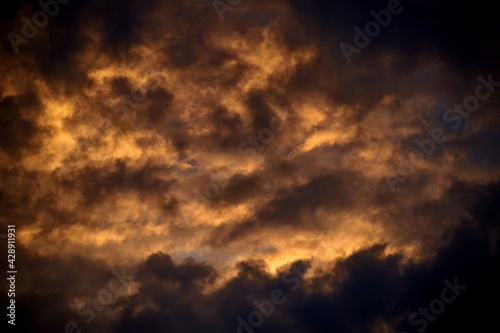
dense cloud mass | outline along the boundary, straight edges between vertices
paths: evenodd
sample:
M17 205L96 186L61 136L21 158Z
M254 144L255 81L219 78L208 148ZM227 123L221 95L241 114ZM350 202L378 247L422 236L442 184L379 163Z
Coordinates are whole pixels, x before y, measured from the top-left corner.
M0 208L0 239L7 273L7 225L16 225L16 260L15 325L7 323L9 332L176 332L408 333L498 330L495 300L499 298L500 192L500 65L500 24L492 1L214 0L104 0L25 0L5 3L0 11L0 30L4 37L0 50ZM2 280L2 304L10 305L9 281Z

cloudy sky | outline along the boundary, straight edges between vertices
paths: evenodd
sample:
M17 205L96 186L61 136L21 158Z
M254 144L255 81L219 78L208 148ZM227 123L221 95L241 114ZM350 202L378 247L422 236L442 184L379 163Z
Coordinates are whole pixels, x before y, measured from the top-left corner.
M11 332L104 332L108 333L173 332L407 333L498 330L499 266L500 142L500 25L493 1L445 0L392 1L342 0L88 0L18 1L5 3L0 10L1 47L0 52L0 233L7 234L7 225L16 225L16 326L8 325ZM6 279L2 278L2 304L8 304ZM6 238L0 238L3 258L7 255ZM2 260L2 276L6 276L6 259Z

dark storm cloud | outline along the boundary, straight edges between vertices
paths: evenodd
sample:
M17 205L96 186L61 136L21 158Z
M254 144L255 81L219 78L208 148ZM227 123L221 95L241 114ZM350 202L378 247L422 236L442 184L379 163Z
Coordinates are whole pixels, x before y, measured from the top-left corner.
M140 192L144 196L160 196L167 193L170 187L175 180L165 181L154 175L158 172L166 170L164 168L160 169L155 166L145 166L139 169L130 168L124 161L118 161L114 162L114 167L110 169L90 168L84 170L79 174L77 174L75 179L66 184L72 186L76 183L81 189L86 203L90 205L101 202L108 197L112 197L116 194L126 191Z
M238 174L233 177L229 179L229 184L215 200L218 203L222 203L228 205L236 204L245 202L246 200L258 197L264 190L265 186L263 183L264 180L257 175L253 176L246 176Z
M352 66L363 66L370 56L378 54L388 48L403 53L405 61L410 61L431 49L438 50L439 54L445 58L455 62L460 67L468 66L490 70L496 68L497 64L493 59L498 50L491 42L500 30L500 26L494 16L493 4L486 1L464 1L452 3L442 0L438 1L400 2L404 9L401 14L394 15L389 26L383 29L379 36L375 37L367 48L357 58ZM363 29L365 24L373 19L370 10L378 11L387 8L388 1L320 1L312 2L294 1L289 2L296 11L297 17L314 36L320 36L321 41L326 41L325 46L332 47L331 51L335 51L334 57L344 58L338 46L342 39L351 44L354 36L353 27L358 26Z
M268 299L271 291L278 289L283 290L286 301L281 305L275 305L273 314L265 320L259 331L265 332L286 331L345 332L361 331L374 332L380 321L396 326L399 330L416 331L408 322L408 317L420 307L427 307L430 301L439 297L445 279L453 282L456 276L460 285L466 285L467 289L433 322L428 323L427 333L461 328L486 330L495 327L495 309L485 300L499 298L500 292L497 282L500 275L493 268L499 265L498 251L491 251L500 245L498 237L490 241L491 232L498 236L498 184L485 187L457 184L451 193L461 198L476 197L483 199L470 202L468 211L474 223L463 220L460 227L446 235L446 242L435 254L422 262L405 262L400 254L386 254L386 245L376 245L359 251L347 257L315 269L310 268L311 261L300 269L306 273L304 278L290 270L291 264L281 268L277 276L270 274L262 261L245 261L236 266L237 274L228 280L222 288L210 293L203 291L215 281L217 272L208 265L191 259L176 264L169 255L160 253L153 254L135 268L126 269L135 276L133 281L139 285L138 291L131 295L124 295L97 315L97 320L87 325L83 317L70 310L69 305L74 297L93 297L110 280L112 267L80 257L60 258L43 258L22 247L18 248L20 265L30 268L30 275L19 275L18 312L19 318L33 318L18 321L18 330L61 331L67 321L74 320L86 331L129 332L144 330L151 332L179 331L192 332L201 329L208 332L235 332L238 326L237 317L245 319L256 309L253 300L260 302ZM38 292L32 292L34 284L45 286ZM115 319L110 315L117 311L120 316Z
M40 188L38 175L32 172L27 172L18 167L12 167L10 168L4 168L0 169L0 175L2 180L2 184L0 190L0 208L2 212L2 221L5 222L5 228L8 221L21 221L27 225L34 223L38 211L23 209L33 204L34 200L27 193L36 193Z
M313 2L289 1L295 13L295 24L283 31L285 45L293 49L313 41L319 48L319 54L316 61L306 67L300 68L287 84L287 90L301 93L320 90L332 97L332 101L361 107L364 115L370 107L386 94L395 93L400 98L416 92L433 92L437 90L451 98L462 97L456 87L464 86L467 82L455 85L464 74L470 77L486 72L498 71L498 63L499 49L493 41L500 31L500 26L493 16L494 10L491 3L466 1L452 4L446 1L435 1L401 2L405 9L400 15L393 15L391 23L358 55L353 55L353 64L347 65L339 45L343 41L353 44L354 31L353 27L357 26L363 29L365 24L374 19L370 14L371 9L377 11L387 8L387 1L317 1ZM457 73L446 73L450 78L454 76L453 83L445 76L427 77L416 71L420 65L425 64L426 60L438 59L455 67ZM383 62L384 55L388 55L390 59L388 64Z
M202 295L199 287L185 289L185 283L207 283L214 272L206 266L192 261L175 265L167 255L155 254L145 262L143 273L138 273L138 281L142 286L139 294L119 303L126 308L114 331L129 332L141 329L153 332L161 332L181 327L189 333L204 325L209 332L216 332L220 330L236 331L238 317L245 317L254 310L253 300L264 301L273 289L283 289L287 298L284 304L276 307L272 316L266 319L259 331L266 332L278 329L288 329L292 332L312 330L318 332L350 332L358 330L374 332L378 320L399 324L401 329L412 330L406 318L420 307L427 307L430 301L439 297L445 279L452 281L457 277L460 283L469 287L459 299L447 307L446 312L434 323L429 323L429 332L462 327L492 327L493 309L484 303L484 299L498 297L500 291L496 285L498 274L490 274L491 267L498 264L498 256L492 255L483 235L465 227L451 236L451 245L446 247L429 263L417 263L404 264L398 255L384 256L385 246L375 246L361 251L332 265L331 272L326 272L313 278L306 278L295 292L290 289L294 284L284 283L281 278L270 275L263 264L248 262L239 265L238 276L230 280L224 288L210 295ZM331 291L325 292L324 287Z
M126 0L124 1L114 1L94 2L89 7L88 13L89 15L88 19L95 20L94 23L101 27L104 37L102 45L104 52L109 53L118 58L128 55L128 53L132 47L141 43L143 38L141 31L145 24L146 14L154 9L159 1L153 0L142 2L138 2L134 0ZM99 17L90 17L91 14L99 13Z
M372 20L369 11L386 8L388 1L289 1L261 2L244 0L221 23L210 1L71 1L16 54L4 37L0 73L8 78L0 87L0 150L14 162L2 161L0 194L1 224L16 223L29 247L18 245L19 264L26 272L19 276L18 327L22 332L62 331L66 322L74 319L85 332L236 332L239 316L245 320L256 309L252 302L266 300L274 289L283 289L287 298L261 326L258 332L384 332L393 330L415 332L408 324L409 315L439 296L445 279L457 278L469 288L434 322L429 324L427 331L495 331L496 308L486 301L499 299L499 186L497 180L498 100L496 94L460 128L459 138L443 145L428 163L432 165L408 178L398 195L391 192L377 169L400 158L400 149L411 151L414 139L426 134L427 128L408 118L409 113L423 114L421 123L438 126L443 109L469 95L476 76L499 72L497 39L500 28L493 2L403 1L405 8L348 66L338 44L342 41L352 43L354 28ZM297 291L280 278L293 264L275 242L286 241L285 229L316 242L312 234L334 238L350 220L340 220L343 214L366 220L367 225L379 226L385 240L371 239L330 263L322 251L312 259L300 253L307 273ZM104 310L89 326L75 311L75 302L94 295L110 281L113 262L122 255L136 274L133 289ZM95 244L83 244L81 232L99 220L111 225L122 218L123 207L138 211L139 230L127 230L146 245L163 236L161 252L139 253L138 245L124 248L127 238L114 229L95 234ZM251 163L237 155L239 144L269 127L277 107L294 115L294 119ZM226 173L228 184L213 200L200 204L192 198L192 188L205 185L211 171L224 170L231 155L241 163ZM35 0L5 4L0 14L2 35L22 28L22 18L40 9ZM288 260L276 276L269 271L264 260L255 260L246 252L233 254L240 264L222 269L227 253L238 246L250 248L260 240L266 259L282 253ZM163 85L148 89L124 119L112 112L122 96L132 94L141 80L150 82L154 75L135 73L156 66ZM214 254L213 261L179 260L179 252L167 243L173 239L185 254L206 247ZM183 229L173 224L187 199L195 221ZM324 143L307 139L330 130L334 133ZM416 105L421 96L437 99L431 107ZM148 224L150 206L158 207L160 218ZM306 61L297 60L306 49L312 50ZM117 209L120 197L135 197ZM352 138L342 139L345 128L352 129ZM406 121L411 129L396 127ZM113 211L101 217L99 209ZM101 131L103 120L110 124ZM95 208L96 219L89 218ZM77 235L63 233L73 229Z
M498 295L499 290L491 276L482 275L498 263L498 256L492 254L484 243L485 239L466 227L450 235L452 245L442 250L433 260L431 264L402 264L398 256L380 257L383 247L378 246L357 253L343 261L334 269L335 275L321 278L327 280L327 284L335 285L335 291L329 294L315 293L310 297L305 296L292 306L295 316L302 325L316 331L352 332L359 330L374 332L377 320L382 319L387 322L399 322L399 330L416 331L416 327L409 325L408 318L412 312L418 312L419 307L427 307L430 301L439 297L445 279L452 281L457 276L460 283L470 287L453 305L447 305L446 312L434 323L429 323L428 332L457 329L463 325L473 330L476 320L481 320L483 311L492 312L491 308L480 301L494 295ZM493 324L490 316L480 325L484 327ZM321 280L316 284L325 284Z
M111 89L111 93L115 94L116 96L120 96L125 95L130 93L133 89L129 81L126 77L117 77L119 78L114 78L110 83Z
M249 109L254 123L252 123L254 131L258 131L269 126L269 124L273 116L273 112L271 108L267 105L265 101L263 92L251 92L248 97L247 102L247 106Z
M269 274L262 263L244 263L239 266L238 276L229 281L225 287L210 295L198 298L198 306L205 305L213 309L200 312L213 314L212 321L206 322L207 318L193 312L187 313L185 307L171 308L171 319L176 325L190 331L197 328L187 322L205 323L210 331L216 332L223 327L227 332L236 331L238 315L244 318L255 309L251 304L253 300L261 301L267 299L270 291L277 288L284 290L287 301L282 305L276 307L273 315L265 320L259 331L269 332L278 330L328 332L351 332L359 330L374 332L379 320L394 324L408 331L416 330L408 324L408 317L420 307L427 307L430 301L439 297L445 279L453 282L456 276L459 283L469 287L454 303L446 306L446 310L435 323L429 323L428 333L465 327L472 330L476 327L494 327L494 308L483 302L489 298L494 299L499 296L500 290L497 285L498 274L491 271L499 262L498 254L491 251L490 245L499 246L498 238L491 244L488 233L494 231L490 226L477 220L477 226L471 226L465 220L458 229L448 234L446 244L429 261L404 263L399 254L385 255L386 245L378 245L360 251L331 265L331 272L323 267L323 273L304 280L302 286L294 292L290 290L291 284ZM147 324L155 315L149 310L144 310L144 315L126 319L128 324L135 323L135 329L150 329L160 332L166 328L174 329L168 324ZM474 207L471 212L479 209L488 211L497 205L497 185L486 189L480 189L490 200ZM167 259L165 268L170 267L166 275L173 276L183 265L173 268L171 262ZM182 305L186 296L174 299ZM282 272L289 270L283 267Z
M356 197L359 193L360 187L363 183L363 175L359 173L340 170L335 173L319 177L302 186L297 187L289 192L284 192L282 198L278 193L278 198L272 201L268 206L258 213L258 218L266 220L279 220L283 223L290 221L292 216L296 217L299 216L299 220L303 220L308 216L314 215L314 211L321 207L326 207L333 212L341 210L349 210L356 203L362 205L362 202L357 202Z
M129 80L120 78L113 83L113 92L111 96L121 101L111 108L111 112L108 107L103 108L101 114L124 133L131 132L138 129L143 129L153 133L163 136L168 140L182 132L184 126L178 126L176 115L174 111L173 105L175 101L175 95L170 91L161 87L154 87L161 79L159 76L151 79L148 83L141 87L133 87L127 84L122 85Z
M120 1L102 1L84 2L73 0L64 5L59 5L59 10L55 16L50 18L47 25L39 28L37 35L30 39L26 45L21 44L19 54L15 54L9 41L6 37L3 44L6 60L14 62L28 70L41 76L63 92L71 94L78 93L96 83L87 76L91 65L81 61L81 55L90 52L98 52L119 62L128 63L142 60L131 50L148 39L147 34L157 34L146 20L151 13L158 7L159 1L138 2L134 0ZM11 31L21 35L23 24L21 17L25 16L30 20L33 14L42 9L36 1L31 1L29 5L25 2L18 3L17 6L10 6L11 20L2 22L2 35L6 36ZM90 37L89 33L97 34L100 38L97 46ZM190 8L182 2L177 2L171 6L184 7L185 13Z
M36 77L40 76L50 84L52 89L72 97L81 97L86 89L96 89L96 81L88 75L92 64L82 60L82 55L104 54L111 59L123 64L149 61L142 58L132 51L135 46L158 42L166 49L162 53L165 59L156 60L159 64L183 70L193 66L193 75L199 77L199 82L231 89L246 75L253 71L250 66L233 54L215 47L209 43L209 37L223 27L215 25L216 17L211 6L201 6L197 3L177 3L161 4L155 1L140 4L134 1L116 3L112 1L83 3L74 1L60 7L58 14L31 40L18 55L8 53L5 58L12 63L23 64L24 69ZM174 97L171 92L158 89L156 92L149 92L147 102L139 105L140 111L133 125L151 129L148 123L137 122L143 113L150 123L160 122L170 107ZM254 131L269 125L270 113L260 107L266 105L265 95L270 93L262 91L259 97L254 94L249 95L249 109L254 116ZM179 131L170 128L168 136L180 153L190 147L191 140L184 131ZM134 88L126 77L117 77L111 83L112 93L120 95L130 93ZM169 35L165 37L165 30L155 25L149 20L160 6L166 12L170 12L169 18L161 21L172 21L167 26ZM229 140L237 144L241 137L231 136L216 141L217 146L230 148ZM28 6L19 4L17 15L39 10L37 6ZM94 110L107 109L102 103L103 94L97 92L100 99L95 101L90 107ZM97 43L89 38L89 33L99 36ZM193 24L188 17L196 17L197 24ZM219 121L212 119L214 126L219 126ZM15 29L6 24L5 29ZM103 111L109 116L108 109ZM247 34L243 28L241 34ZM221 108L214 105L215 110Z
M41 101L35 92L29 91L24 94L16 96L4 96L0 101L0 125L2 129L0 136L0 149L12 157L17 158L23 153L33 151L41 147L41 140L45 137L50 135L50 128L44 128L38 124L38 120L40 113L36 112L42 109Z
M19 53L15 54L8 39L4 39L3 48L5 52L3 59L29 72L34 76L41 76L64 94L73 94L92 84L86 73L88 69L79 62L79 55L90 47L90 41L82 28L85 24L80 15L81 5L78 1L71 1L64 5L60 5L56 15L48 19L47 25L39 27L35 36L29 39L28 43L19 45ZM1 32L4 37L10 32L23 36L22 32L25 24L20 18L25 17L31 22L33 15L42 10L37 1L30 1L30 6L25 2L17 2L17 7L13 18L9 21L3 22Z
M211 245L217 246L226 245L231 242L237 241L241 238L250 236L263 229L270 229L288 227L305 230L310 228L317 229L324 228L322 222L317 220L316 213L318 209L324 209L331 213L336 213L349 210L355 207L364 207L366 198L366 180L361 173L340 170L334 173L318 177L304 185L289 189L283 189L275 194L275 198L259 210L255 212L255 216L250 220L234 225L224 225L214 230L210 241ZM245 182L233 185L236 190L243 191L246 185L256 185L255 181L249 179ZM254 187L249 193L258 192L258 187Z
M174 95L170 92L166 90L159 88L148 93L149 101L148 99L149 105L146 112L147 118L151 123L156 123L160 121L165 119L171 106L174 99Z
M450 196L456 198L467 207L467 211L471 214L470 217L474 223L480 227L483 224L498 228L500 221L500 211L496 209L496 205L500 197L500 185L498 182L482 185L468 186L470 185L460 182L458 182L453 184L449 191Z
M84 318L77 314L73 301L76 297L82 300L89 298L95 298L100 289L105 288L109 281L113 276L111 271L117 267L107 267L100 262L89 260L85 257L79 256L62 258L57 256L49 258L37 255L32 249L27 249L21 246L17 246L17 257L16 261L20 267L30 267L30 274L18 275L16 294L16 306L17 310L16 331L31 330L53 332L63 332L67 321L75 321L85 330L99 332L99 325L106 322L105 318L109 315L104 312L97 315L97 321L94 327L84 326ZM5 295L2 295L2 302L6 301ZM2 281L2 287L6 288L6 283ZM21 318L30 318L30 320L18 320ZM2 249L6 248L5 241L2 245Z
M216 107L207 117L210 124L215 127L210 137L211 141L216 144L218 149L223 149L233 153L235 149L235 142L243 140L243 133L242 135L243 126L241 118L238 114L234 115L230 114L228 109L224 107Z
M235 154L237 151L241 156L237 158L246 157L242 150L247 152L254 149L254 144L251 140L257 140L257 149L259 154L263 154L272 159L275 150L267 148L267 146L280 146L277 143L286 141L286 137L285 128L290 136L294 125L294 120L297 120L298 116L294 114L294 110L289 107L289 102L287 97L281 96L272 87L265 90L251 90L244 97L243 95L245 111L250 117L250 123L245 124L239 114L225 107L219 106L214 106L214 110L207 115L207 120L213 130L207 138L203 137L198 144L205 145L207 150L214 151L221 150L226 153ZM279 129L274 131L270 140L266 135L264 141L269 140L268 145L259 138L259 133L264 130L268 130L277 128ZM287 110L285 115L280 115L268 104L273 103ZM244 146L240 146L244 142L248 143Z

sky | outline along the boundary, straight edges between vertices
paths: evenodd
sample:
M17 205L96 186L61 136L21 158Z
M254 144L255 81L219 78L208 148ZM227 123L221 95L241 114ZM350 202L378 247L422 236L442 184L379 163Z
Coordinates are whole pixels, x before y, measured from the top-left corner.
M500 63L500 24L492 1L446 0L270 0L87 0L21 0L3 4L0 10L0 214L0 246L2 250L2 304L8 332L98 333L167 332L247 333L260 332L321 333L407 333L498 330L500 215ZM11 226L15 224L15 297L9 295L8 241ZM13 298L15 302L15 321L7 315Z

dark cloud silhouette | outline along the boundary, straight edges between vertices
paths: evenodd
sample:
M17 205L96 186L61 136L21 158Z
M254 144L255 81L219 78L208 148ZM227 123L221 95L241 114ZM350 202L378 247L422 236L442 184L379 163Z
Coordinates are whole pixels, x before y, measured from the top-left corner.
M111 332L132 332L142 329L158 332L173 330L193 331L204 326L210 333L221 330L236 331L238 317L245 318L256 309L253 300L261 302L269 299L269 294L276 289L282 290L286 300L274 309L273 314L265 319L259 330L265 332L278 329L289 329L293 332L312 330L320 332L352 332L357 330L376 331L381 322L393 325L401 330L416 331L408 322L409 316L440 296L445 279L468 287L453 303L446 305L446 309L437 321L429 323L427 331L432 332L463 327L484 329L497 327L494 317L495 308L486 301L499 295L500 291L497 285L498 273L494 268L498 263L498 238L492 243L488 240L491 232L498 232L498 220L494 225L476 221L475 225L463 220L461 226L447 235L447 242L434 255L423 261L406 261L401 253L388 254L387 245L375 245L361 250L337 261L323 264L321 269L310 266L315 261L295 262L280 268L276 275L271 274L263 261L243 261L236 266L236 275L228 280L221 288L208 292L217 277L216 270L204 263L191 258L176 264L169 255L162 253L153 254L135 268L127 268L128 274L134 273L134 282L140 286L135 293L122 297L108 308L110 313L119 313L118 318L110 318L104 310L92 330L98 331L101 324ZM63 318L75 318L77 323L83 320L65 307L72 295L95 295L99 290L92 290L93 286L105 285L113 268L86 260L82 257L41 259L20 247L21 263L30 267L31 274L21 279L19 312L23 315L35 315L35 310L50 308L58 319L51 322L48 316L36 315L37 320L19 322L23 329L33 328L53 330L56 323L63 325ZM488 211L497 204L498 197L493 201L484 201L470 209L471 218L479 218L477 209ZM47 288L36 294L31 291L31 283L44 284ZM497 185L488 189L476 189L489 196L499 190ZM63 273L53 269L64 264L68 269ZM477 190L469 187L466 192Z
M10 223L17 226L16 258L19 268L16 298L17 330L60 332L73 320L83 332L225 332L252 331L250 316L281 290L285 299L252 332L419 332L463 331L495 331L495 307L490 301L498 298L499 195L498 170L499 106L498 22L492 1L400 1L404 9L347 64L339 43L353 43L356 28L374 19L370 12L387 8L388 1L300 0L221 2L232 6L221 21L212 1L74 1L57 5L58 11L25 42L13 47L9 32L23 36L23 24L42 8L37 0L4 4L0 13L0 32L5 37L0 52L0 186L0 234ZM95 298L123 266L134 277L124 292L102 309L97 304L91 324L77 311L90 298ZM447 282L456 279L468 288L436 318L413 326L408 320L440 295ZM491 76L487 98L457 126L443 118L449 108L475 94L479 78ZM411 154L439 128L448 138L415 166ZM393 193L385 178L408 172Z

